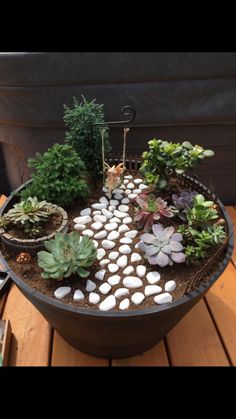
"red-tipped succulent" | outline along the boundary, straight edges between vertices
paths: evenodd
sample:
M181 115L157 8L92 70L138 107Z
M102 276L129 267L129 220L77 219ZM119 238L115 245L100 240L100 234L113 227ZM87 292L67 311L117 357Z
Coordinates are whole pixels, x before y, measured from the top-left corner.
M156 198L152 194L148 195L143 195L136 198L136 203L140 206L136 214L134 219L137 223L137 227L140 229L144 229L144 231L150 231L155 221L165 218L170 218L174 216L174 210L168 206L167 202L160 197Z

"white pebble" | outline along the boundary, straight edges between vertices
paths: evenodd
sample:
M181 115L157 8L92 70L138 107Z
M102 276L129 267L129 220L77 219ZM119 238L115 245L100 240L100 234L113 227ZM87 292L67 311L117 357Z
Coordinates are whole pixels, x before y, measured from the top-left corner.
M119 234L120 233L129 231L129 227L126 225L125 224L121 225L118 229Z
M145 298L144 294L140 292L137 292L133 294L131 298L132 302L136 305L138 305L142 303Z
M136 230L129 230L131 231L127 231L124 235L126 237L132 238L132 239L136 237L138 235L138 231Z
M73 220L75 224L86 224L92 221L92 218L88 215L84 215L86 216L82 216L74 218L74 220Z
M103 294L105 295L106 294L111 290L111 285L107 283L103 283L99 288L99 291Z
M112 295L111 295L107 297L106 298L99 306L99 309L102 311L106 311L110 310L116 306L116 300L114 296Z
M103 185L102 191L104 192L108 192L108 189L104 186Z
M143 184L140 184L139 187L139 189L143 190L148 188L148 186Z
M82 231L82 235L86 235L90 237L90 238L93 237L94 233L93 231L89 229L86 229Z
M154 272L149 272L146 276L147 279L150 284L154 284L158 282L160 280L161 276L159 272L157 271L152 271Z
M123 254L130 254L132 251L130 247L126 244L119 247L119 252Z
M119 201L115 199L111 199L110 201L110 205L115 206L117 206L119 203Z
M91 213L91 208L86 208L80 211L80 216L84 216L92 214Z
M60 287L55 290L54 295L57 299L62 299L71 292L71 287Z
M136 262L142 260L142 258L139 253L134 252L133 254L132 252L131 258L131 262Z
M135 179L134 182L137 186L138 185L142 183L144 181L141 179Z
M117 240L115 239L119 238L120 234L116 231L114 231L116 230L112 231L108 234L107 239L110 240Z
M116 262L119 267L124 268L127 266L128 260L127 256L125 255L122 256L117 259L117 262Z
M127 195L131 194L132 191L129 189L127 189L123 192Z
M173 280L169 280L171 281L167 281L165 284L165 291L170 292L174 291L176 288L176 282Z
M87 292L91 292L95 290L96 286L96 284L92 281L88 279L86 285L86 290Z
M113 263L109 263L108 266L108 268L109 272L114 273L115 273L119 270L119 266L117 264Z
M109 259L112 260L116 260L118 258L119 254L119 252L115 251L111 252L110 252L108 256Z
M125 224L129 224L132 223L132 218L131 217L127 217L123 219L123 223Z
M172 302L172 296L167 292L162 294L161 294L154 297L154 300L156 304L163 304L167 303Z
M142 192L141 189L134 189L133 192L133 194L140 194Z
M101 281L103 280L106 273L106 271L107 270L103 269L98 271L95 273L95 278Z
M134 247L136 248L134 249L139 249L139 245L140 241L136 243Z
M146 296L148 296L162 292L162 288L160 286L156 285L147 285L144 292Z
M123 281L123 285L128 288L138 288L142 286L143 284L142 280L140 278L133 276L128 276L126 277L125 277Z
M107 217L103 215L95 215L93 218L94 221L96 222L105 223L107 221Z
M136 193L132 193L128 195L128 197L129 199L133 199L137 197L137 194Z
M85 228L85 225L81 224L75 224L74 227L74 229L78 231L82 231L85 230L86 226Z
M80 301L84 299L84 295L82 291L78 289L78 290L75 291L73 297L74 300L76 301Z
M93 240L93 243L96 250L98 247L98 242L95 240Z
M121 194L115 194L114 196L115 200L119 200L123 199L123 195Z
M103 228L103 224L100 222L96 222L92 224L91 227L92 228L97 231L102 229L100 228Z
M119 283L121 279L122 278L118 275L114 275L110 277L107 279L107 281L111 286L115 286L115 285L119 284Z
M126 178L123 183L125 184L123 185L127 185L129 182L128 178L127 180Z
M101 239L106 237L108 233L106 232L108 231L103 230L99 231L99 232L95 234L94 238L97 239Z
M106 252L103 248L98 248L97 251L97 260L100 260L105 256Z
M127 185L127 189L132 189L136 186L132 183L128 183Z
M123 218L122 219L128 216L128 214L127 213L116 210L115 209L114 214L115 216L119 218Z
M109 224L105 224L104 228L108 231L111 231L117 229L118 225L117 223L107 223Z
M134 267L132 266L126 266L128 267L124 269L123 272L124 275L129 275L133 273L134 271Z
M127 189L126 188L124 184L120 186L120 188L122 191L123 194L123 190Z
M93 211L93 216L97 215L101 215L101 210L97 210Z
M104 197L102 197L99 199L100 203L107 205L109 204L109 203L106 197L102 196Z
M120 205L119 204L118 210L122 212L126 212L129 211L129 207L126 205L122 205L124 204Z
M139 277L144 277L146 273L146 266L142 265L138 265L136 268L136 272Z
M113 213L109 211L106 209L102 209L102 214L108 218L106 219L109 219L113 217Z
M132 239L128 237L125 237L121 238L119 242L123 244L131 244L132 243Z
M126 298L120 302L119 307L120 310L125 310L129 308L130 304L130 302L128 298Z
M108 259L104 259L99 262L99 263L102 268L110 262L110 260Z
M123 198L121 201L122 204L127 204L131 201L127 198Z
M92 207L93 208L99 210L105 209L107 205L105 204L99 203L95 203L91 205Z
M122 223L121 222L121 220L119 218L115 217L111 218L109 221L110 223L115 222L118 224Z
M111 197L111 193L109 192L104 194L106 195L106 196L109 200Z
M133 176L131 175L128 175L124 176L124 179L129 179L129 180L133 179Z
M121 194L124 192L120 189L115 189L111 192L114 194Z
M96 304L100 301L100 297L97 293L91 292L89 295L89 302L92 304Z
M126 288L118 288L115 292L114 294L116 298L120 298L125 295L129 295L129 290Z
M116 243L112 241L108 240L107 241L106 239L102 241L102 245L104 249L111 249L115 247Z
M116 206L112 205L111 204L108 208L108 209L110 212L114 212L114 211L116 208Z

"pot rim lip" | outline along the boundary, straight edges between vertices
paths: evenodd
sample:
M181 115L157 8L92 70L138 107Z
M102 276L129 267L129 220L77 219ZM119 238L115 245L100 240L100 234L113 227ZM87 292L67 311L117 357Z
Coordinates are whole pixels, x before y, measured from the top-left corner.
M15 284L26 293L32 295L32 297L37 299L47 305L52 306L56 309L61 311L63 310L72 314L78 314L84 316L111 318L111 319L118 318L130 318L142 315L154 315L159 312L174 310L177 307L197 297L208 290L224 271L230 261L233 252L234 244L234 231L232 222L223 204L219 198L215 198L215 201L221 209L227 224L229 237L226 254L217 271L208 281L197 288L193 291L188 292L187 294L173 302L149 307L144 309L130 310L125 312L115 311L103 311L95 309L82 308L67 304L59 300L54 299L45 295L39 291L36 291L15 274L13 270L8 265L0 249L0 259L6 270L6 272L12 279ZM32 180L29 180L16 189L13 193L11 193L0 210L0 216L1 216L5 208L15 194L25 187ZM207 191L212 194L212 192L200 182L189 176L185 175L186 178L190 178L194 180Z

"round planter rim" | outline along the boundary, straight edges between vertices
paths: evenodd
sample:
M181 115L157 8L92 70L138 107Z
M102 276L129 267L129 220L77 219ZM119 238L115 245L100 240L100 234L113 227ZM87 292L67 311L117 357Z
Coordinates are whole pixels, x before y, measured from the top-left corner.
M233 224L221 200L217 198L215 200L222 212L227 224L229 237L226 254L217 271L207 282L200 285L199 287L173 302L142 309L129 310L125 312L113 311L103 311L96 309L92 309L82 308L71 305L65 303L47 296L40 292L35 290L14 273L5 260L5 259L0 249L0 259L4 266L7 272L15 283L24 291L46 304L52 306L58 310L63 310L71 313L95 317L101 317L109 319L120 318L131 318L135 316L148 315L156 314L157 312L168 311L177 307L196 297L210 287L219 277L223 273L231 258L233 252L234 236ZM5 208L13 197L32 180L26 182L19 187L9 196L0 210L0 216L1 216ZM208 193L213 194L207 187L197 180L196 182L205 189ZM188 176L184 175L188 178L195 179Z

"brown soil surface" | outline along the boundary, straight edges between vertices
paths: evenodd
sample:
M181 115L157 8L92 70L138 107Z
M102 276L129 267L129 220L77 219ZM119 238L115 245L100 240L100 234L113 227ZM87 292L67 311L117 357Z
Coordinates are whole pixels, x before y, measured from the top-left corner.
M50 217L48 221L40 223L43 228L43 232L38 238L50 235L52 233L61 225L62 221L62 215L60 214L55 214ZM13 236L20 239L28 239L31 237L26 236L23 229L13 225L6 232Z

